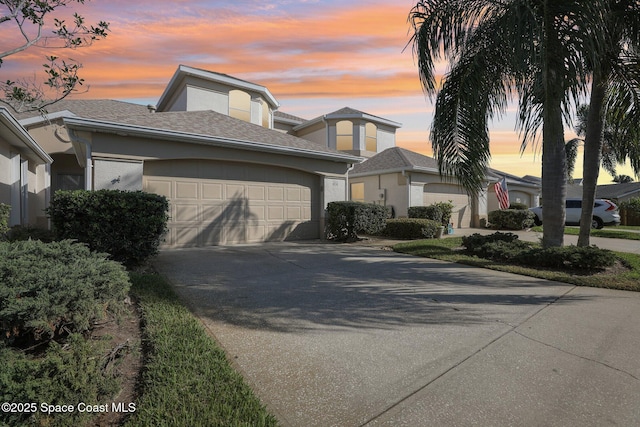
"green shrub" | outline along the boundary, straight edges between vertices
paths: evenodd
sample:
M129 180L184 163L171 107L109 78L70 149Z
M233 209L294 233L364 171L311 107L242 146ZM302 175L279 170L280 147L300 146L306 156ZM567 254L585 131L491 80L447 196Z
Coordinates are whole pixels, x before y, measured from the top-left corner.
M409 218L417 218L428 219L439 222L442 226L448 226L451 218L454 205L450 202L439 202L428 206L416 206L408 208L408 214Z
M472 253L478 248L487 243L500 242L505 242L509 243L518 240L519 238L516 234L510 233L505 233L498 232L488 235L482 235L478 233L462 237L462 245L466 248L467 252Z
M526 205L527 204L514 202L510 204L509 209L514 210L528 210L528 206Z
M518 263L522 263L526 253L531 249L531 245L529 243L518 240L512 241L495 241L485 243L475 248L472 252L475 255L481 258Z
M0 371L0 400L4 402L27 403L37 403L37 410L33 412L14 412L4 411L0 412L0 425L10 425L59 426L86 425L94 414L79 411L75 408L74 412L46 414L41 411L40 403L52 405L76 405L81 402L91 406L102 403L117 392L119 388L118 380L110 373L105 372L103 355L105 351L104 341L88 341L78 334L72 334L63 346L55 342L51 342L46 352L38 357L6 347L0 341L0 358L3 362Z
M640 197L635 197L637 198L632 198L628 200L621 202L619 206L621 210L623 209L637 216L640 216Z
M534 225L534 221L535 215L530 210L508 209L506 210L498 210L489 212L488 216L488 220L492 228L497 229L518 230L527 229Z
M401 239L415 239L434 238L437 232L442 226L439 222L427 219L414 218L387 219L386 227L383 234L387 237Z
M126 298L130 284L126 272L121 264L108 260L104 254L92 253L86 246L67 241L49 243L34 240L18 242L0 242L0 339L12 343L17 340L24 342L59 336L67 332L86 332L95 320L104 318L108 314L118 314L122 308L122 301Z
M619 208L623 226L624 225L640 225L640 197L637 197L621 202Z
M345 241L357 240L357 233L372 234L377 234L384 230L389 212L385 206L365 203L346 201L341 202L330 202L327 207L327 211L326 238L330 240Z
M51 242L56 239L54 239L54 235L52 231L42 228L35 227L29 226L24 226L16 225L10 229L7 235L9 241L39 240L45 242Z
M85 243L94 251L109 253L114 260L122 262L128 266L138 265L157 253L163 234L167 231L168 211L168 202L166 197L150 193L110 190L88 191L56 191L47 212L51 219L56 239L73 239Z
M9 228L8 223L9 225L9 218L11 207L8 205L0 203L0 240L4 238L5 234L8 232Z
M469 236L463 237L462 241L467 253L486 259L509 262L522 265L536 267L574 270L579 271L599 270L613 265L617 259L611 251L606 250L595 247L578 247L574 246L556 247L545 249L534 247L531 243L519 241L517 235L510 233L497 233L490 235L483 236L477 233Z
M589 247L579 247L571 245L572 246L556 247L533 251L528 254L522 261L528 265L552 268L565 268L575 270L583 270L587 271L604 269L613 265L617 259L615 255L610 251L593 246Z

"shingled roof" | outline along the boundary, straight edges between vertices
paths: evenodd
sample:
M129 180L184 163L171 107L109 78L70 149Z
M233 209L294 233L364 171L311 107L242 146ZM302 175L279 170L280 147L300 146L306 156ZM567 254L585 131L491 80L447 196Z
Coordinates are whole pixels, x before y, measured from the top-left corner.
M168 112L151 113L146 106L114 100L63 100L47 109L50 117L60 117L60 113L67 112L71 113L62 115L77 126L80 124L104 131L126 127L139 133L146 133L153 137L159 137L164 133L179 133L184 137L197 139L202 143L209 139L218 141L223 140L255 144L277 148L300 150L343 158L352 157L354 163L361 159L329 148L324 145L256 125L212 111ZM41 120L40 115L36 112L20 114L21 121Z
M131 115L150 114L148 106L115 100L103 99L82 99L70 100L66 99L57 102L51 105L46 108L47 115L52 116L64 111L68 111L77 116L92 119L100 119L111 120L117 117ZM36 119L41 118L41 114L36 111L31 111L14 115L20 121L32 118Z
M377 154L364 162L356 165L349 176L360 175L374 174L386 171L414 170L415 169L432 171L437 172L438 170L437 162L433 158L399 147L394 147L386 149L382 152Z

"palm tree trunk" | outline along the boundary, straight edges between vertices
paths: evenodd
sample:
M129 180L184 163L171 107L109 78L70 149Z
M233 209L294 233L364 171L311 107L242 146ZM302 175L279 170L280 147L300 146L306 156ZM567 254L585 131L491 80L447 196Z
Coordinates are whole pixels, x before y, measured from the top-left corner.
M583 185L582 207L580 223L580 229L577 246L589 246L594 201L601 160L602 146L602 135L604 123L603 108L606 89L605 79L602 78L602 73L596 72L593 77L592 88L585 135L584 146Z
M550 5L551 0L545 1L544 34L543 72L544 98L543 126L542 189L542 203L544 227L542 243L544 248L562 246L564 239L566 188L566 173L567 167L561 105L564 97L563 58L561 44L554 24L555 18Z

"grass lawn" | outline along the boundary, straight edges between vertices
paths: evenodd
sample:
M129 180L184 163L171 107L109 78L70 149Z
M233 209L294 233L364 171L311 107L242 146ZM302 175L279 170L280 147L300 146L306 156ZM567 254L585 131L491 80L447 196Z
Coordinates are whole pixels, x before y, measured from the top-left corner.
M576 285L636 291L640 291L640 256L636 254L622 253L615 253L628 268L618 268L602 273L588 274L577 274L573 272L548 270L525 267L480 258L464 254L458 250L462 245L462 237L452 237L454 238L421 240L400 243L393 247L394 251L402 253L454 262L535 277L568 283Z
M277 426L276 420L264 407L236 371L230 365L223 351L207 333L200 323L180 301L170 286L161 276L153 274L131 274L132 293L138 300L142 312L144 364L141 381L141 394L136 404L136 412L126 422L125 426L219 426Z
M606 227L602 229L591 229L591 236L595 237L614 238L633 240L640 240L640 227L636 226L617 226L613 227ZM567 226L565 229L565 234L572 235L579 235L579 227ZM532 231L540 232L544 231L542 226L532 227Z

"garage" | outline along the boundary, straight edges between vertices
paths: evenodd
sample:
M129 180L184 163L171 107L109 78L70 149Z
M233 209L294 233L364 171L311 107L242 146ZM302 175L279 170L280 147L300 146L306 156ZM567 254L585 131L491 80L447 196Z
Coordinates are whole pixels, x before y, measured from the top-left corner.
M451 221L455 228L469 227L471 223L471 204L468 196L459 185L443 183L431 183L424 186L423 202L425 206L441 202L452 202L454 206Z
M193 159L195 160L172 160L144 161L143 190L166 196L170 202L169 230L164 245L168 247L186 247L316 238L320 237L320 179L318 175L281 167L249 163Z

